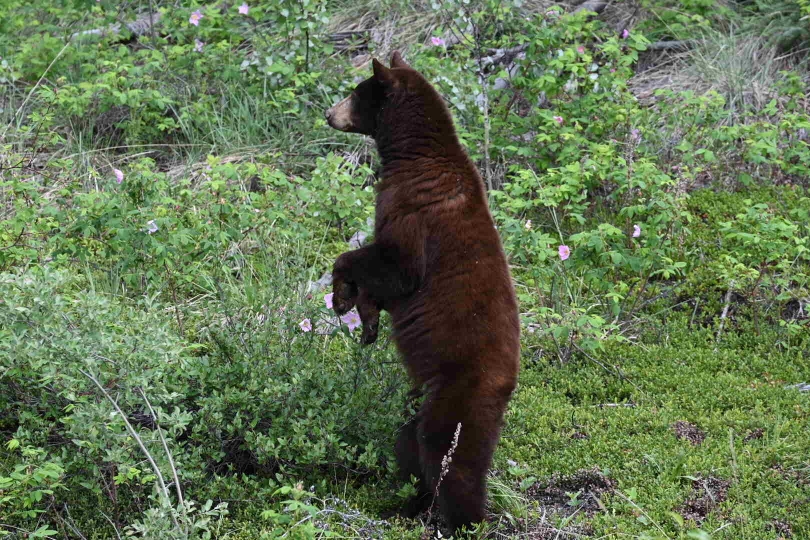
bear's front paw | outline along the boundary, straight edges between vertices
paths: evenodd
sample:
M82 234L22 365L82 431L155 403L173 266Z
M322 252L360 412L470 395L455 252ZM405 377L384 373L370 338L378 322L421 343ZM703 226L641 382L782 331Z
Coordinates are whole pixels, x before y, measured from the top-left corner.
M361 345L368 345L372 344L377 341L378 333L378 319L371 321L364 321L363 324L362 334L360 339Z
M357 288L354 284L345 282L341 279L335 278L333 280L333 311L339 316L344 315L354 307L357 295Z

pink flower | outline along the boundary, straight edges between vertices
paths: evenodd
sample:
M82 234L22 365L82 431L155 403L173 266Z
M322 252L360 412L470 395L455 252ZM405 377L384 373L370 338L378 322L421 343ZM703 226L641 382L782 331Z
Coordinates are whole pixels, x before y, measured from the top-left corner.
M113 171L116 178L117 183L120 184L123 182L124 176L123 172L120 170L114 167Z
M626 39L628 38L630 34L629 30L625 29L623 29L620 35L621 39Z
M568 259L570 255L570 249L568 246L564 245L560 245L558 249L559 256L562 261L564 261Z
M199 26L199 21L203 18L203 14L198 10L195 10L191 15L189 19L189 23L195 26Z
M328 309L333 309L333 294L335 293L329 293L324 296L325 304Z
M355 309L353 309L341 317L341 322L346 323L350 331L354 331L357 327L361 326L362 322L358 314Z
M205 43L199 40L200 39L196 39L194 40L195 46L194 48L195 52L201 53L205 44Z
M639 237L641 233L641 229L639 225L638 226L637 224L633 226L633 232L632 237L635 238Z
M553 120L559 124L557 125L562 125L564 120L563 119L561 116L553 116Z
M239 6L238 10L239 14L244 15L248 15L249 11L249 7L247 3L245 2Z
M149 220L147 223L147 233L152 234L158 231L159 229L155 221L156 220Z
M584 54L585 50L584 46L580 46L578 47L577 48L577 52L580 54Z
M433 46L445 46L446 44L445 40L443 38L439 37L431 37L431 42Z
M311 322L309 318L306 318L300 322L299 326L303 332L309 332L312 330L312 326Z

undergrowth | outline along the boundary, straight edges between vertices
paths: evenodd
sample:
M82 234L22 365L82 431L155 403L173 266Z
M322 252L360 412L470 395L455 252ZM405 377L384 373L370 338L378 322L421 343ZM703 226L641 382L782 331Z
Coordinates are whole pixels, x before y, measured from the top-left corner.
M329 130L321 113L369 73L368 59L399 47L448 100L462 141L486 178L493 215L511 263L521 308L523 368L490 481L491 522L481 526L478 537L800 538L809 534L810 467L806 437L810 298L810 160L804 0L777 3L641 2L624 29L609 10L597 17L540 2L345 2L266 0L238 4L73 2L11 1L0 7L0 488L0 536L84 538L422 538L435 525L390 516L415 489L396 480L391 440L406 417L407 381L384 329L376 346L360 349L354 319L336 319L326 305L323 275L347 245L370 233L377 162L370 143ZM638 65L656 62L660 40L690 40L689 51L650 72L638 73ZM137 33L117 23L150 19L155 25Z

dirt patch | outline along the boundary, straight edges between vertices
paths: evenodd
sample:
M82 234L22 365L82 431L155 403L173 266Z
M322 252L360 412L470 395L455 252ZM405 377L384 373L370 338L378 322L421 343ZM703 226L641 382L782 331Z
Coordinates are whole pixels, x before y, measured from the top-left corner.
M757 440L761 439L764 435L764 428L758 428L748 432L743 439L743 443L747 443L753 440Z
M555 474L534 484L525 493L526 498L539 502L540 508L536 508L528 501L524 501L531 508L525 516L518 517L507 513L488 513L488 520L492 528L485 538L489 540L504 540L515 538L534 540L559 540L567 538L580 538L593 536L594 532L589 523L579 523L574 518L562 528L558 527L559 519L581 512L590 513L604 509L600 499L602 493L611 493L616 487L616 481L605 476L596 466L590 469L582 469L570 475ZM436 531L441 530L444 538L451 536L440 513L435 507L431 516L425 509L415 517L427 526L420 540L433 540L437 538ZM574 499L569 494L577 494Z
M806 470L785 467L781 464L775 464L769 468L784 479L789 481L800 487L810 486L810 473ZM810 502L809 498L808 502Z
M792 538L792 529L789 523L779 520L775 520L769 524L768 528L776 533L778 539L785 539Z
M529 497L538 501L541 505L554 507L558 511L569 513L578 509L592 512L603 508L600 498L605 493L610 493L614 491L616 486L616 481L605 476L598 468L580 470L571 475L564 475L554 474L547 481L537 483L526 492Z
M810 319L810 298L805 298L803 299L792 299L785 304L782 313L782 318L787 321L797 321Z
M241 437L221 441L222 457L218 462L209 462L206 470L210 473L220 475L240 475L244 474L251 475L257 474L261 472L274 472L271 470L265 471L263 466L259 462L256 455L249 449L246 440Z
M677 439L687 439L691 444L696 446L701 444L705 439L705 432L703 431L695 425L685 421L679 421L672 424L672 429Z
M560 530L551 522L555 519L547 514L540 517L533 517L526 519L509 520L505 518L497 520L492 519L493 529L485 538L489 540L504 540L516 538L531 540L560 540L574 538L583 538L593 536L594 530L587 524L569 524Z
M730 485L730 481L710 476L705 478L700 478L693 481L692 486L692 492L690 497L684 504L678 512L686 519L699 524L720 504L726 500L728 491Z

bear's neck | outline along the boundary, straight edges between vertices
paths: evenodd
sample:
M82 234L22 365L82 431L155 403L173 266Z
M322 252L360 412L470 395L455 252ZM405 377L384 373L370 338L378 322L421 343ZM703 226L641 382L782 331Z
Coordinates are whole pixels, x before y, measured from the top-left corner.
M466 156L455 131L450 113L442 103L424 103L393 105L387 106L381 115L378 129L374 138L384 166L389 166L396 162L406 162L416 160L445 159Z

